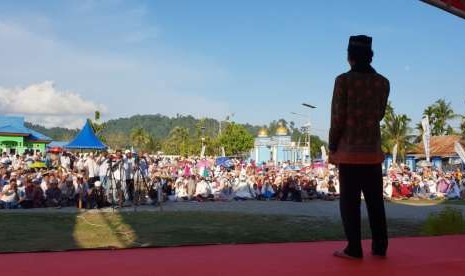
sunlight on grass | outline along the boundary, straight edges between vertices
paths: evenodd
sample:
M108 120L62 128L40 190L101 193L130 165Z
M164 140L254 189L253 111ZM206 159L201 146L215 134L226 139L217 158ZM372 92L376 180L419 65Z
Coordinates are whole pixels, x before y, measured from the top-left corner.
M80 248L96 248L105 247L124 248L133 246L137 237L131 226L124 222L123 219L119 213L107 213L85 214L86 213L76 216L76 222L73 235L76 245Z
M430 206L443 204L446 205L465 205L465 200L456 200L436 199L409 199L407 200L392 200L390 201L391 203L407 205L412 206Z
M407 205L412 206L431 206L436 205L443 204L448 200L440 199L429 200L427 199L409 199L407 200L392 200L390 201L391 203Z

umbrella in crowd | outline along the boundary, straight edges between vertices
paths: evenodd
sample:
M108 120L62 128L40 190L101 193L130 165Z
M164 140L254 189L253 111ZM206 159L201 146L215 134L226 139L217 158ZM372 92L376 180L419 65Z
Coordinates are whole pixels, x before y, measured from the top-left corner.
M294 165L289 165L291 166L287 166L283 169L286 171L297 171L301 170L301 167Z
M51 153L55 153L57 154L62 152L62 148L58 147L53 147L47 150L49 151L47 152Z
M203 168L201 167L205 168L210 167L210 162L208 160L204 159L203 159L199 161L196 166L199 168Z
M234 166L233 162L227 157L219 157L218 159L217 157L215 164L216 162L216 165L225 167L229 168Z
M45 168L47 167L45 163L43 162L41 162L37 161L29 165L30 168Z

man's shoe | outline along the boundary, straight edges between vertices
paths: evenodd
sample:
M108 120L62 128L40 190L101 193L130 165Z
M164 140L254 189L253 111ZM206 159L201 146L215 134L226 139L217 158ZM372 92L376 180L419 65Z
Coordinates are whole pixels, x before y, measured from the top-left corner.
M346 259L355 260L360 260L364 257L362 256L354 256L350 255L343 250L338 250L333 253L334 256Z

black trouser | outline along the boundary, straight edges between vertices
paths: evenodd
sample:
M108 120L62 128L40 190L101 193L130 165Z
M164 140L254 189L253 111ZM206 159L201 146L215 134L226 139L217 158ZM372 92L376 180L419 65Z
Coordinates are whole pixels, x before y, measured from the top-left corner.
M134 179L126 179L126 187L128 194L129 201L133 201L134 199Z
M348 243L346 250L347 253L353 256L363 256L361 241L361 213L360 209L361 201L361 192L363 192L364 197L367 208L372 236L372 252L376 254L385 254L388 246L387 228L383 196L383 187L382 170L381 165L365 165L341 164L339 167L340 193L340 210L345 233Z

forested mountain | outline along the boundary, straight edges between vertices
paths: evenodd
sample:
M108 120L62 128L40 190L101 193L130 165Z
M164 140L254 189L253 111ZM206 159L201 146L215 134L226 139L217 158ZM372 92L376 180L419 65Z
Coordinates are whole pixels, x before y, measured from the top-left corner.
M170 152L174 145L184 144L182 152L190 153L198 149L202 137L204 137L204 143L211 145L210 149L219 147L216 143L221 139L220 124L222 133L226 131L231 122L225 121L220 122L214 119L208 118L197 119L192 116L177 115L176 117L170 117L159 114L153 115L137 115L127 118L123 118L113 119L103 123L96 123L92 120L94 129L96 133L106 144L112 148L128 148L132 146L149 151L163 150L165 152ZM267 128L269 134L272 136L280 125L286 127L294 142L300 142L302 146L307 140L307 135L292 122L288 122L283 119L271 121L268 125L260 126L248 124L237 124L246 130L251 137L255 137L262 126ZM80 131L76 129L73 130L59 127L47 128L26 122L26 126L42 133L57 141L69 141ZM321 145L327 145L317 136L312 136L312 153L320 152Z
M25 122L25 127L32 129L41 133L57 141L68 141L75 137L76 135L79 131L79 129L70 129L58 127L48 128L36 124L28 123L30 122Z
M209 118L197 119L192 116L187 116L179 115L175 117L170 117L159 114L154 115L135 115L131 117L114 119L105 122L105 127L100 134L106 137L116 134L124 134L128 135L131 130L135 128L142 128L155 138L159 139L163 139L167 138L171 130L176 127L187 128L192 135L196 132L198 127L205 127L205 136L213 136L218 134L220 124L217 120ZM72 139L78 132L78 129L69 129L58 127L50 128L46 128L42 126L26 122L26 127L30 128L46 135L56 140L64 141ZM261 127L248 124L242 124L252 135L256 135ZM223 126L229 122L224 121L222 122Z

